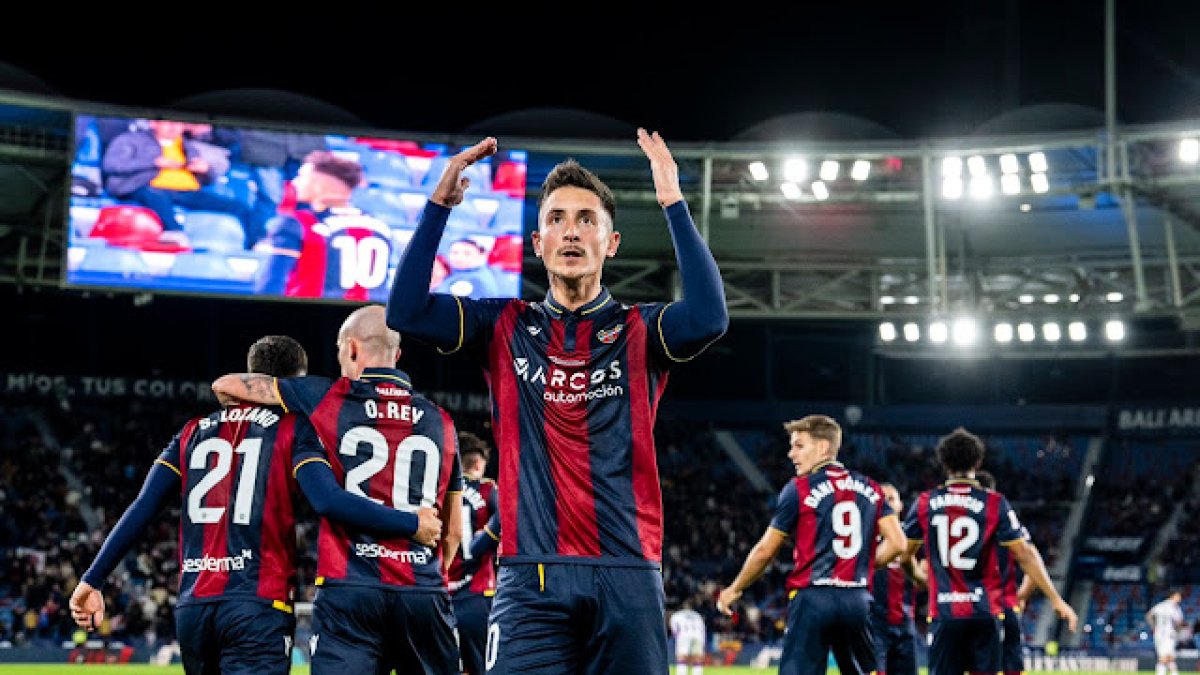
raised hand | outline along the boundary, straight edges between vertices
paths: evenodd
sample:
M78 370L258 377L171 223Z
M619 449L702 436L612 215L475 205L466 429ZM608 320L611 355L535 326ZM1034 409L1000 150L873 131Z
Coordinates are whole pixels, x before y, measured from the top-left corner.
M684 199L680 186L677 164L665 142L657 132L649 133L643 128L639 128L637 134L639 145L650 161L651 169L659 205L665 208Z
M91 631L99 627L105 617L105 604L102 594L96 589L86 582L81 581L73 592L69 602L69 609L74 620L79 626Z
M464 170L476 162L492 155L497 151L497 140L493 137L488 137L475 145L462 151L449 159L436 187L430 196L430 200L436 203L449 208L457 205L463 201L465 189L470 185L470 179L462 175Z

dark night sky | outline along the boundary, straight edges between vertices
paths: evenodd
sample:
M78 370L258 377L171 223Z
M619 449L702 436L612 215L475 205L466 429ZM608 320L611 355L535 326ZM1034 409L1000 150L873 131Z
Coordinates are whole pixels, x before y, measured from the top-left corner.
M469 4L328 2L266 18L225 0L228 7L210 3L142 13L114 6L69 16L60 3L46 3L45 14L8 26L0 46L0 60L40 77L62 95L84 100L159 108L191 95L225 88L275 88L305 94L346 109L375 127L399 131L455 132L494 115L532 107L575 107L661 130L669 140L726 140L759 121L791 112L836 111L872 119L906 137L966 134L1007 109L1026 104L1064 102L1103 108L1103 0L1005 0L942 2L796 2L786 13L752 3L725 3L719 12L699 10L698 5L532 4L480 10ZM1200 16L1200 2L1117 0L1121 119L1130 123L1200 117L1200 42L1190 38Z

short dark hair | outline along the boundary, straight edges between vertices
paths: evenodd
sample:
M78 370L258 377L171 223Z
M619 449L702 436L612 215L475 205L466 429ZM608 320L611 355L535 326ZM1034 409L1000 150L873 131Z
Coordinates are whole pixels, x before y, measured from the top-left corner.
M985 470L977 470L975 473L975 480L980 483L982 487L991 490L996 490L996 479L991 473Z
M358 161L341 157L329 151L313 151L306 156L305 162L311 165L313 170L335 178L339 180L352 189L357 187L363 182L364 170Z
M600 198L603 207L608 214L615 230L615 198L610 188L593 173L581 165L572 157L555 166L550 172L543 183L538 205L539 213L542 205L552 192L563 187L578 187L592 192Z
M940 439L936 451L937 458L944 469L951 473L958 473L976 470L982 463L985 453L985 446L980 438L969 432L962 427L958 427L949 434Z
M307 372L307 354L301 344L293 338L282 335L269 335L261 338L252 344L247 353L247 367L249 372L263 374L281 378L301 376Z
M490 459L490 449L487 443L474 433L467 431L459 431L458 436L459 448L461 463L466 467L469 463L468 456L478 456L482 458L485 463Z

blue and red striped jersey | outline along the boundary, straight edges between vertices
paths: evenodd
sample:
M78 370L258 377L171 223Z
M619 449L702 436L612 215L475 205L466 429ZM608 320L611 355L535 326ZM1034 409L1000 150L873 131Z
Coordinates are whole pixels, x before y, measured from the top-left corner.
M1003 611L1001 570L999 559L999 548L1023 541L1023 529L1015 512L1002 494L983 488L974 480L951 480L942 486L922 493L910 509L904 527L907 539L924 541L923 554L929 562L929 619L971 618L996 615Z
M666 304L622 305L603 288L598 298L572 312L547 295L545 302L531 303L519 300L458 301L461 319L458 345L451 352L468 345L482 359L493 399L493 430L500 453L499 483L505 487L500 496L501 530L500 557L508 562L598 561L610 564L657 566L661 561L663 523L662 504L653 433L658 404L665 387L670 365L677 360L667 348L661 318ZM480 336L464 346L463 335Z
M1019 586L1023 577L1023 572L1011 554L1006 547L1001 546L997 551L1000 569L1002 593L1001 606L1004 611L1014 610L1018 605L1018 594ZM1032 538L1027 529L1023 526L1020 531L1021 539L1032 544Z
M494 538L499 535L487 529L487 524L494 514L498 513L498 490L495 482L487 478L480 480L464 480L463 499L463 542L448 573L449 587L452 593L468 592L494 596L496 585L494 548L475 559L471 559L470 545L476 533L486 530L487 535Z
M259 250L294 259L295 264L286 268L268 268L267 274L286 274L286 279L269 279L263 285L291 297L322 297L355 301L386 300L393 243L391 230L387 224L351 206L339 206L316 212L302 209L276 217L268 223L266 241L257 246Z
M346 491L396 509L413 512L423 507L442 507L448 493L461 493L462 481L455 428L448 413L412 389L408 375L396 369L367 368L359 379L308 377L276 380L280 399L286 410L304 414L311 422L324 450L297 454L294 470L309 461L326 461ZM318 585L344 584L401 588L446 588L440 549L426 547L409 538L383 538L322 518L318 542Z
M294 595L295 542L293 502L299 490L292 476L293 449L306 434L310 440L314 431L305 420L272 407L236 406L188 421L156 461L180 474L182 501L179 535L180 569L179 605L238 597L252 597L289 607Z
M893 514L877 482L836 462L830 462L819 466L807 474L795 477L786 484L779 495L771 527L786 537L795 536L793 557L795 566L787 580L788 591L815 586L867 588L873 571L879 520Z
M889 625L902 625L912 620L914 616L914 586L899 562L892 562L888 566L875 569L871 586L873 597L872 614L875 619L885 621Z

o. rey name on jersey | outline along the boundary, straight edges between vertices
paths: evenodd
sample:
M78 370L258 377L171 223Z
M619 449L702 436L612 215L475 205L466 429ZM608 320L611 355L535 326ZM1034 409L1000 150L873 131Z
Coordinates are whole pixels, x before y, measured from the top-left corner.
M220 600L232 597L250 597L288 606L294 593L295 543L293 501L299 491L291 475L293 440L298 433L312 432L306 421L273 408L238 405L189 421L157 460L181 476L182 504L180 524L180 576L179 605Z
M1012 545L1023 541L1023 528L1004 495L984 488L974 481L954 480L939 488L922 493L910 509L904 527L907 538L924 542L924 556L929 562L929 619L969 618L996 615L1005 610L1003 580L999 548L1003 545Z
M616 302L604 288L597 298L572 312L548 295L545 301L498 300L462 302L463 321L477 341L458 345L480 356L492 394L494 431L499 453L501 560L517 562L593 559L603 563L653 567L661 562L662 506L653 435L657 407L675 357L670 354L660 318L665 304L627 306Z
M794 569L788 576L787 588L792 591L811 586L830 586L848 588L868 588L873 570L879 519L893 514L875 481L834 462L819 467L788 482L780 493L771 527L787 538L795 534Z
M327 461L337 479L347 491L399 510L415 511L423 507L441 507L448 492L461 493L461 477L454 426L447 413L411 388L407 374L392 368L367 368L358 380L311 377L277 380L279 395L287 409L302 411L311 421L323 448L296 458L297 466L306 461ZM439 550L426 547L409 538L381 538L323 518L318 539L318 586L343 584L406 588L445 589Z

